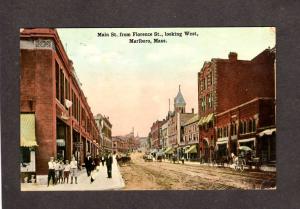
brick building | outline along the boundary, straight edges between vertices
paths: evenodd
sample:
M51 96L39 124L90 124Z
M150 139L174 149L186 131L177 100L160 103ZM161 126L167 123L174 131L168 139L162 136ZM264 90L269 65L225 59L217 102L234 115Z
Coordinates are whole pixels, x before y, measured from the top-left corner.
M113 151L112 138L112 125L110 121L109 122L109 117L103 115L99 113L95 116L94 117L95 120L98 128L100 132L100 136L101 142L100 140L101 148L101 152L104 153L108 153Z
M267 49L251 60L238 60L236 53L230 52L228 59L213 59L209 62L205 62L201 70L198 74L198 100L199 128L200 150L201 154L207 161L211 159L211 156L215 148L216 140L216 132L215 127L217 123L215 115L250 101L256 98L274 98L275 94L275 85L274 64L275 54L272 49Z
M216 143L216 147L220 156L225 155L229 153L233 153L237 154L238 148L241 146L246 146L255 151L257 157L261 158L263 162L275 161L276 160L275 121L275 111L274 98L256 98L252 100L216 115L216 129L217 133L216 135L217 139Z
M179 90L176 97L174 99L174 111L172 112L169 111L168 116L168 143L166 143L170 146L166 149L166 154L170 154L175 153L179 156L183 155L184 153L184 149L186 145L183 139L183 125L190 119L194 116L194 112L193 108L191 113L187 113L185 107L186 109L186 103L183 96L179 85Z
M120 153L124 153L124 154L128 152L129 150L129 146L128 139L126 137L120 136L113 136L112 139L113 146L112 150L113 148L113 153L115 154Z
M55 29L24 29L20 34L20 102L21 124L21 155L25 157L29 150L35 150L35 171L37 175L37 181L43 182L47 177L49 159L51 156L65 160L70 160L73 154L77 159L80 166L87 152L96 155L100 147L99 136L99 131L94 120L92 113L75 72L72 61L68 57L66 53ZM33 148L29 148L32 144L32 140L36 140L37 147ZM28 133L32 133L30 138ZM22 156L21 160L25 159ZM24 162L21 162L24 167Z
M190 159L196 159L200 157L199 148L199 125L198 127L199 118L198 114L194 114L194 116L183 124L183 140L186 146L185 145L184 155L185 153L185 158L189 160Z
M162 148L161 144L160 143L160 136L161 132L160 134L161 127L164 122L158 120L154 122L151 127L151 148L158 149Z

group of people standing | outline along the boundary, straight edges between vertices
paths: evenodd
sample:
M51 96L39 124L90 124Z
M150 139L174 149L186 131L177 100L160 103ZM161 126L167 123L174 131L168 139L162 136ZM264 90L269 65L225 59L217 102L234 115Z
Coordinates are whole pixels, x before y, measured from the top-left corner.
M62 160L54 160L54 157L50 157L50 161L48 163L48 187L51 180L52 180L53 185L59 184L60 183L62 184L66 182L67 184L69 181L69 176L71 176L71 184L73 184L73 179L75 179L75 184L77 184L78 168L78 163L73 155L71 162L69 163L67 159L64 164ZM96 172L99 171L100 167L100 161L103 167L105 162L107 169L107 176L108 178L112 178L112 167L113 159L112 154L103 155L101 156L96 156L94 159L88 152L84 160L87 176L90 177L90 183L92 183L95 179Z
M48 187L51 180L52 180L53 185L61 183L69 182L69 177L71 174L71 184L73 184L73 177L75 180L75 184L77 184L77 172L78 174L77 167L77 162L75 159L75 157L72 157L70 164L68 160L66 160L65 165L62 160L54 160L54 157L50 157L50 161L48 163Z
M84 161L86 169L87 175L89 177L91 177L90 182L92 183L95 179L95 174L100 168L100 161L102 164L103 167L105 162L107 168L107 172L108 178L112 178L112 167L113 159L111 154L99 156L97 156L94 158L88 153Z

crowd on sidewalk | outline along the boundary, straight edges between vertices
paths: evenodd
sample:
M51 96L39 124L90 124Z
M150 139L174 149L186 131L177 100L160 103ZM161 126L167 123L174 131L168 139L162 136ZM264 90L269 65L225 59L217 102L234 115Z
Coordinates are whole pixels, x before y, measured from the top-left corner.
M73 181L76 185L78 182L78 174L79 166L74 156L72 156L72 159L70 163L67 159L64 164L63 160L54 159L54 157L50 157L50 161L48 163L48 185L47 183L48 187L52 179L52 185L60 184L69 183L69 178L72 178L71 179L70 183L73 184ZM87 177L90 178L90 183L93 183L95 179L95 175L98 170L99 172L100 163L101 163L103 167L105 162L106 165L107 171L107 176L108 178L112 178L112 168L113 158L111 152L106 155L99 156L99 155L93 158L88 152L87 155L84 160L86 172L87 172Z

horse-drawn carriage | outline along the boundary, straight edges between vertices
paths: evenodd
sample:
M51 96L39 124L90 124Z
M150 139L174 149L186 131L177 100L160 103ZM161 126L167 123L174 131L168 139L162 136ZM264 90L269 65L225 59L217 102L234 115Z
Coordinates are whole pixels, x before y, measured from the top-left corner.
M120 155L116 155L116 159L120 166L121 165L122 165L131 161L131 158L129 154L122 154Z

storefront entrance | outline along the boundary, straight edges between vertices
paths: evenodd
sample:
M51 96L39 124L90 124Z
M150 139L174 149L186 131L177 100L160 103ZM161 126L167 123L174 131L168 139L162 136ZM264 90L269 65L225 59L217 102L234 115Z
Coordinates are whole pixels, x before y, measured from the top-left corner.
M57 146L56 159L65 161L67 158L67 142L66 144L67 138L67 125L63 122L61 120L57 119L56 128L56 144Z

